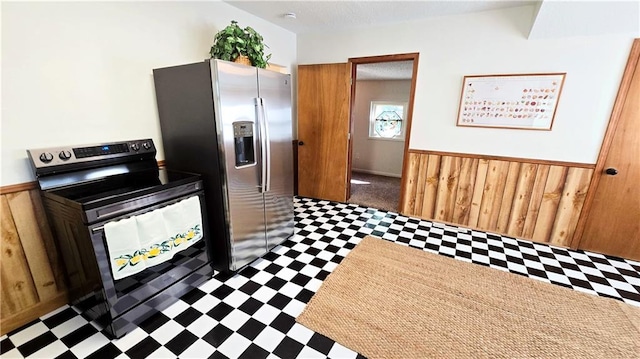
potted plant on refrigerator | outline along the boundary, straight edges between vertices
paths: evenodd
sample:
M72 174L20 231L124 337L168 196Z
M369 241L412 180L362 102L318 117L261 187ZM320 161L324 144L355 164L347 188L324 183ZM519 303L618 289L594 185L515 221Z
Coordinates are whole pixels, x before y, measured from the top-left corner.
M252 28L248 26L243 29L238 25L237 21L232 20L230 25L217 33L214 38L214 43L210 50L210 54L212 58L242 63L262 68L266 68L268 60L271 58L271 53L265 56L264 52L264 48L268 46L263 43L263 37Z

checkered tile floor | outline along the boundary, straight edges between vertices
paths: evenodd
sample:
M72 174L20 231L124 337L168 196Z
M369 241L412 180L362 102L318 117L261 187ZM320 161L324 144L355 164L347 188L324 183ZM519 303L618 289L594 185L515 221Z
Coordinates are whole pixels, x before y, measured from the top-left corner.
M163 312L151 318L121 339L110 341L94 323L88 322L71 307L65 306L1 338L1 353L3 358L22 357L63 358L141 358L145 357L216 358L314 358L318 357L355 358L362 356L296 323L295 319L325 279L364 236L371 234L399 244L510 272L588 293L613 298L640 307L640 263L592 253L562 249L487 233L439 224L353 205L299 198L296 202L296 235L231 278L219 274Z

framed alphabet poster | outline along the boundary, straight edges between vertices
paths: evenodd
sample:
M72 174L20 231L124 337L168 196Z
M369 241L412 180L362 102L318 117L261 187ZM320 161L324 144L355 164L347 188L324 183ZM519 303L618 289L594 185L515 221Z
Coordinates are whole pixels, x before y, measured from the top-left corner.
M465 76L464 79L457 121L457 126L547 130L551 130L556 110L564 82L565 73L550 73L544 74L487 75L475 76Z

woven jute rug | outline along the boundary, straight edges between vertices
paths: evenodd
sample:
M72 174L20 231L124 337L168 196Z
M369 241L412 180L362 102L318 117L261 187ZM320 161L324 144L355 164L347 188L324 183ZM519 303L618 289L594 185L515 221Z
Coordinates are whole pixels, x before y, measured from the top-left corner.
M532 279L402 246L378 238L368 237L360 242L324 282L297 320L301 324L332 339L341 344L370 358L570 358L640 358L640 308L611 299L594 296Z

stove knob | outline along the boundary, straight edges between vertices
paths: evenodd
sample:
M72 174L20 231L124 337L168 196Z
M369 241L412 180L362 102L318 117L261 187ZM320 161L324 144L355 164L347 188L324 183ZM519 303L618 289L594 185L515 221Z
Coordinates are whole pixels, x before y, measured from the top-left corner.
M136 143L132 143L134 144L130 144L132 145L130 146L132 150L137 152L137 150L138 152L140 148L138 144Z
M65 161L71 158L71 152L69 151L64 150L59 153L59 157L60 159Z
M40 160L45 163L51 162L53 159L53 155L50 153L42 153L39 157Z
M142 145L142 146L145 150L149 150L151 148L151 144L148 142L144 142Z

